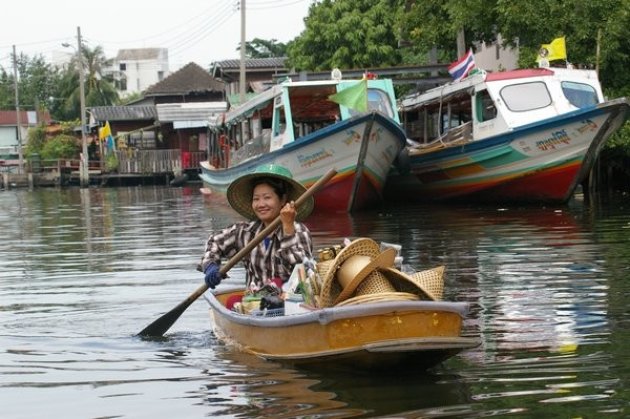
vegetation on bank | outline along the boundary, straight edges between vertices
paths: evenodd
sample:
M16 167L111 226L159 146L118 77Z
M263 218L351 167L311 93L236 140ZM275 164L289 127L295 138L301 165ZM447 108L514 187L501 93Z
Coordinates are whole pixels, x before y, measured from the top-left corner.
M626 35L630 23L630 0L533 0L525 2L508 2L501 0L446 0L439 2L431 0L321 0L311 4L302 33L286 44L256 38L246 44L246 56L251 57L287 56L289 65L300 71L320 71L334 68L347 69L428 64L433 58L442 63L455 61L459 35L466 49L478 42L493 42L500 36L505 46L518 46L520 53L519 66L533 67L539 46L563 35L566 40L568 59L576 67L596 69L607 97L630 96L630 38ZM48 109L55 120L79 119L79 83L76 60L61 68L46 63L43 58L18 55L20 102L25 109ZM120 104L113 79L103 74L102 70L107 62L101 47L82 47L86 79L85 89L87 107ZM630 156L630 129L628 124L607 143L603 157ZM0 67L0 109L15 109L13 70Z
M46 127L40 126L29 129L28 135L29 139L24 150L24 155L28 157L38 155L40 159L45 160L68 159L76 158L80 151L80 146L76 137L73 133L73 127L80 125L80 120L62 123L60 131L50 136L47 132Z

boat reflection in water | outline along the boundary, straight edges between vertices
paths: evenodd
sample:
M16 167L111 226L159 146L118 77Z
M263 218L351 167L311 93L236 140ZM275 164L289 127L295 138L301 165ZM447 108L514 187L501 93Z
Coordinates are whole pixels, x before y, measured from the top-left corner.
M445 372L434 374L426 373L412 374L396 372L373 375L360 370L346 371L323 369L316 371L289 368L278 363L266 361L251 355L234 351L224 347L225 351L217 349L216 360L225 374L211 376L203 397L210 401L213 409L225 406L221 413L227 416L288 418L301 417L371 417L395 414L399 417L423 417L462 413L470 411L466 403L470 397L465 384L455 375Z

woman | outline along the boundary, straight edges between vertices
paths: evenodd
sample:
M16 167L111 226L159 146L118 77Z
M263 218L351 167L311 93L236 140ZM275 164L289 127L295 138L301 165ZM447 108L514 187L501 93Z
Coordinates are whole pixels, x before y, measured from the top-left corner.
M214 289L220 282L222 278L219 271L222 258L231 258L252 239L280 215L281 225L252 250L243 260L246 271L246 287L248 293L255 293L265 286L270 285L279 287L290 278L294 265L312 257L312 242L310 232L306 226L300 222L310 214L315 203L312 197L299 208L295 209L295 200L306 191L303 185L293 179L289 170L281 166L272 164L259 167L253 173L242 176L231 183L227 191L228 202L234 210L251 221L239 222L210 235L207 241L202 259L198 267L205 275L205 281L209 288Z

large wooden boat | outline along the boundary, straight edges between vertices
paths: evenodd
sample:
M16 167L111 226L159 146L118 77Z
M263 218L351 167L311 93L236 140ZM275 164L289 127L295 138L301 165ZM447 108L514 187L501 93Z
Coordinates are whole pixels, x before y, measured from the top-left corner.
M274 86L212 121L207 147L209 159L201 163L201 177L206 188L214 193L223 194L234 179L253 170L260 164L276 163L289 169L295 179L309 188L331 168L336 168L337 174L315 197L315 207L320 210L349 211L363 209L381 200L386 177L405 145L405 134L400 125L391 79L366 81L367 112L359 112L352 108L329 100L330 96L348 88L354 88L362 82L354 80L335 80L300 82L287 81Z
M407 149L409 154L409 174L393 173L386 187L392 198L403 195L406 200L473 200L499 202L565 202L571 198L579 184L587 178L606 140L622 126L628 117L630 106L625 98L605 100L596 73L590 70L555 68L534 69L489 73L481 71L466 78L404 99L400 110L411 144Z
M460 302L428 301L383 301L351 305L341 305L305 311L289 315L273 316L242 314L227 309L225 305L231 296L243 294L243 290L232 290L209 293L206 298L210 305L215 333L219 339L238 348L243 351L267 359L302 365L330 364L337 366L360 366L366 368L389 368L397 366L425 369L441 362L465 349L477 346L480 342L475 338L461 336L462 322L468 311L468 304Z

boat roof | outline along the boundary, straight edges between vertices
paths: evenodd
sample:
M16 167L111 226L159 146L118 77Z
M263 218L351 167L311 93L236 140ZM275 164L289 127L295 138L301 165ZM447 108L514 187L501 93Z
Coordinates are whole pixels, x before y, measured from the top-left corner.
M356 82L362 81L359 79L337 80L332 79L326 80L304 81L293 81L289 79L277 84L255 96L249 100L210 121L210 126L218 127L227 122L237 119L241 119L244 115L248 115L258 110L269 106L269 102L282 94L283 89L310 89L319 90L326 87L330 87L329 91L324 92L320 92L319 97L323 94L327 97L336 92L336 85L343 83ZM385 79L368 80L368 85L372 84L376 84ZM307 96L306 90L304 90L299 96ZM292 96L292 102L296 97Z
M508 71L498 72L490 72L486 74L485 80L489 82L492 81L505 80L525 78L546 76L550 76L556 73L548 68L534 68L532 69L520 69Z
M482 71L474 73L460 81L454 81L434 88L426 91L410 95L401 101L401 110L411 110L418 107L440 101L451 96L465 94L470 94L468 89L485 82L489 83L537 77L550 77L554 76L573 80L584 79L588 79L597 81L597 75L595 71L591 70L555 68L541 68L521 69L499 72L490 72Z

